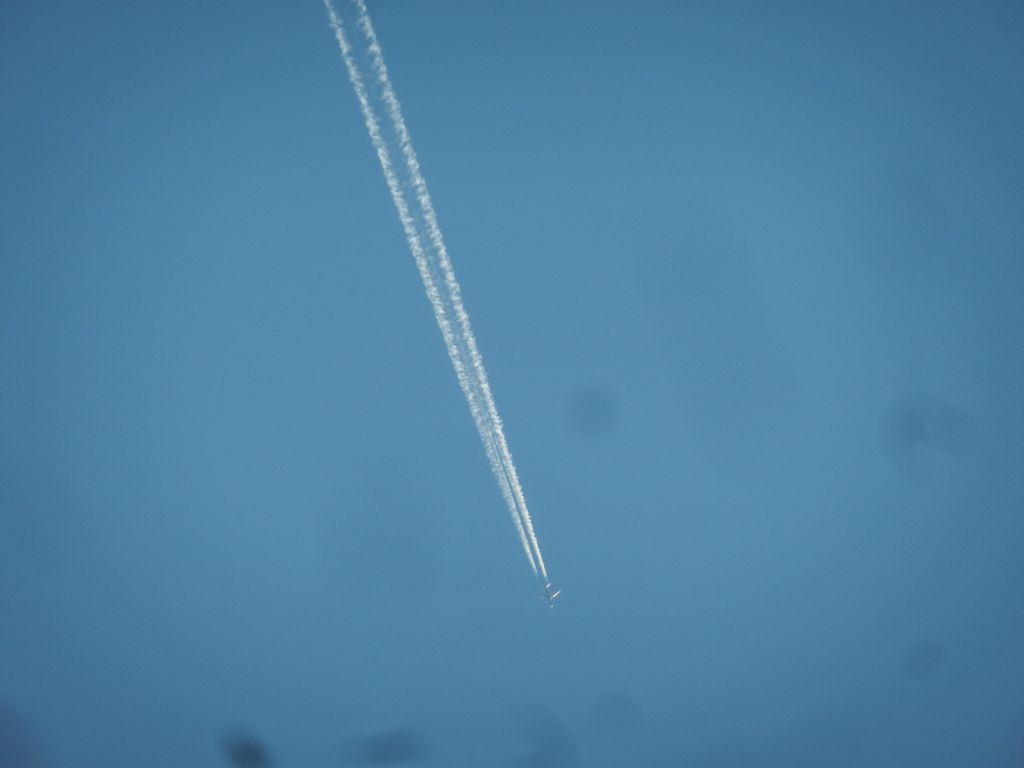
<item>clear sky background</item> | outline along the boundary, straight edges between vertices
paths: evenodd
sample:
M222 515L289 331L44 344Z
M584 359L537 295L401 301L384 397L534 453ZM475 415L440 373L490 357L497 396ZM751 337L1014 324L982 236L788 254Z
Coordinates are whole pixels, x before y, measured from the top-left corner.
M155 3L7 0L0 10L0 765L13 768L225 767L225 738L256 738L280 768L413 762L441 766L995 766L1024 766L1024 363L1024 15L1015 1L824 3L373 2L369 7L445 233L553 580L565 590L556 611L544 608L450 367L320 3L225 0Z

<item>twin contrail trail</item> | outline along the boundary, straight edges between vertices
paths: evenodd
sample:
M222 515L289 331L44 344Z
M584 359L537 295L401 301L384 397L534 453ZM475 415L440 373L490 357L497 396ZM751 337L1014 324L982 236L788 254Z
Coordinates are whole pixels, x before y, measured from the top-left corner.
M343 0L341 14L332 0L322 0L363 114L368 131L447 349L500 489L513 519L525 553L533 570L545 583L546 594L550 595L550 582L521 486L467 313L462 302L460 289L439 228L431 199L382 56L382 51L363 0Z

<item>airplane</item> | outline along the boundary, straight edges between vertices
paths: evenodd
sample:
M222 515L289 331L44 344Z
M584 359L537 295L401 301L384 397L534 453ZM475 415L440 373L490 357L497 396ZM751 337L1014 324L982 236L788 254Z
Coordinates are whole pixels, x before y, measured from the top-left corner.
M550 582L546 582L544 588L545 593L543 598L546 602L549 608L555 608L554 600L561 594L561 589L553 591L555 587Z

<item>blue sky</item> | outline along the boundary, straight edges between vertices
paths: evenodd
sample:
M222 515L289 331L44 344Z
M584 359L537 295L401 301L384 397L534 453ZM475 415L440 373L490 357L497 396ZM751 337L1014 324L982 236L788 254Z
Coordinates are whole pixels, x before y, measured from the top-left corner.
M1012 766L1024 761L1024 642L1022 338L1024 125L1020 12L1013 3L371 3L370 9L455 265L550 570L564 594L557 611L545 610L492 477L412 263L321 4L6 2L0 15L0 584L0 759L16 766L227 765L224 736L251 733L282 767L387 761L408 733L419 762L435 765Z

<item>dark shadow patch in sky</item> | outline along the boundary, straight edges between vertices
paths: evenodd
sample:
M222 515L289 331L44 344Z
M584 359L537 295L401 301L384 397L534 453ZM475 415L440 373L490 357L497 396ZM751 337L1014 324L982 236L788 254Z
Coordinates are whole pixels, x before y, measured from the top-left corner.
M903 659L903 668L906 675L913 680L921 680L933 677L940 671L945 659L945 648L941 642L931 639L923 639L913 644L907 651Z
M567 406L568 422L575 433L584 438L592 440L605 437L614 429L619 417L619 403L614 393L605 386L596 383L580 387L570 397Z
M889 457L897 465L906 468L917 462L922 452L935 452L953 457L957 456L965 449L970 431L970 419L966 412L928 393L920 391L911 391L897 397L885 410L882 422L882 442Z
M420 733L410 728L398 728L361 737L349 751L349 762L359 765L388 765L411 762L424 759L429 752L425 739Z
M266 750L260 741L251 735L239 734L234 734L224 739L224 749L229 765L239 768L270 768L272 763Z

